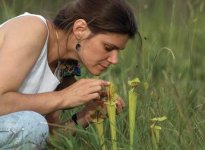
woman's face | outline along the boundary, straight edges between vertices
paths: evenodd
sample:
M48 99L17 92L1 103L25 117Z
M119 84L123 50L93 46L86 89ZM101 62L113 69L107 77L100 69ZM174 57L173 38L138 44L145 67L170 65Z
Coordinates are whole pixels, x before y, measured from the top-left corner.
M124 49L128 40L128 35L119 34L111 33L107 33L105 34L98 34L92 37L83 41L81 41L81 47L78 53L82 63L83 63L88 70L88 71L94 75L98 75L103 71L107 69L111 64L115 64L118 63L118 54L120 50Z

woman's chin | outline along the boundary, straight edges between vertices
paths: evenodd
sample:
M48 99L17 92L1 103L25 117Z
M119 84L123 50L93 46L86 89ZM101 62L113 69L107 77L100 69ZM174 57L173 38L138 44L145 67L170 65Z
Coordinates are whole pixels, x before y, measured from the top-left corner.
M98 76L103 72L91 72L92 75Z
M88 71L93 75L98 76L105 70L99 70L95 69L97 70L92 70Z

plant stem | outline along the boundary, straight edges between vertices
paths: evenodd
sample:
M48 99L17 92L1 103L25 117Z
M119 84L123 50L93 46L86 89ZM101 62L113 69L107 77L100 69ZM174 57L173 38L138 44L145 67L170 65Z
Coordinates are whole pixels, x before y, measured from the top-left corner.
M117 142L116 129L116 104L113 102L105 102L106 105L109 118L110 126L111 133L112 145L112 150L117 150L117 145L116 140Z

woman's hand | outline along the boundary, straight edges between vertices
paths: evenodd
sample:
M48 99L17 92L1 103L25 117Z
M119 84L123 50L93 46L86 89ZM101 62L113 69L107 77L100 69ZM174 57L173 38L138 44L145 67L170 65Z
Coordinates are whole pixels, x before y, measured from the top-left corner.
M96 118L96 111L99 110L100 110L100 112L103 118L103 114L105 117L107 113L106 105L104 104L104 100L100 99L102 100L94 100L87 103L83 109L79 112L78 111L78 115L77 115L79 119L84 120L84 122L88 123L92 121L92 120ZM120 97L118 97L118 99L116 101L116 114L117 114L121 113L123 109L125 106L124 100Z
M96 117L96 112L99 108L101 112L102 113L106 116L107 111L106 109L106 105L105 107L104 102L101 98L101 100L95 100L88 102L82 110L76 114L76 118L75 122L71 120L73 119L71 119L68 123L71 127L75 125L76 123L80 125L85 128L89 125L89 123L93 121ZM121 97L118 97L117 101L116 99L116 111L117 109L116 113L119 114L125 106L125 104L122 98ZM75 129L74 127L72 133L74 134L76 130Z
M116 101L117 114L121 113L124 107L125 107L125 103L123 99L119 96L117 100Z
M102 80L98 79L80 79L80 80L76 82L67 88L64 89L58 92L61 98L62 102L60 105L61 109L70 108L84 104L94 99L100 99L100 92L104 86L108 86L110 83L107 81Z

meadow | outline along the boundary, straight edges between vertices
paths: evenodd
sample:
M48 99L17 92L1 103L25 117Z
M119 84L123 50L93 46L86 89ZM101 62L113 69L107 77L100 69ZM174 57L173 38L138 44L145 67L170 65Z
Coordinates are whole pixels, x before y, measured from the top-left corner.
M138 94L137 103L136 122L136 126L134 142L134 149L139 150L150 150L154 149L167 150L205 150L205 58L205 4L204 0L129 0L136 14L140 35L138 34L135 39L129 42L126 49L119 54L119 63L115 66L113 66L99 77L111 81L117 85L117 93L125 99L126 107L121 114L117 115L117 145L119 150L125 150L129 149L128 91L130 90L128 80L138 77L142 84L135 90ZM25 12L29 12L44 15L52 19L57 11L67 0L56 0L51 2L50 0L0 0L0 23L10 18ZM85 131L79 127L77 135L73 137L68 133L59 131L58 137L50 137L51 144L46 149L58 149L101 150L95 127L91 125ZM168 118L162 122L156 122L157 125L161 127L160 134L160 138L158 148L154 147L151 134L151 119L164 116ZM104 125L104 132L106 149L111 149L111 145L109 123L106 119ZM62 120L68 117L79 108L67 111L62 116ZM83 73L81 77L92 77L82 68Z

